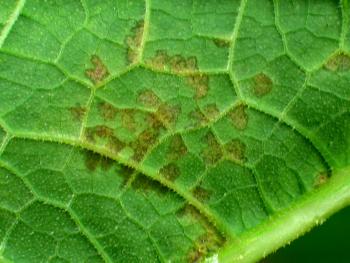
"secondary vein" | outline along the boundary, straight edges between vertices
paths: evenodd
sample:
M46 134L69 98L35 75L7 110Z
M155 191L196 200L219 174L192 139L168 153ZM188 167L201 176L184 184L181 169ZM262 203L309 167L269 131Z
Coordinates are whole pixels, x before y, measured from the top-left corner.
M6 23L6 24L0 34L0 48L1 48L5 41L13 26L17 20L26 2L26 0L19 0L17 3L13 13L10 16Z

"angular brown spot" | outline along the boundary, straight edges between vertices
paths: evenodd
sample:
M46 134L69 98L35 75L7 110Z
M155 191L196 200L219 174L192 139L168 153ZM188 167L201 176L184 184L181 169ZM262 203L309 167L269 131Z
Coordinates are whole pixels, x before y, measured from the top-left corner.
M174 55L176 56L170 57L169 62L169 67L170 67L172 71L177 72L191 71L195 71L197 68L197 61L195 57L193 57L185 58L179 55Z
M106 102L102 102L104 103L100 103L98 106L100 114L104 120L108 121L109 120L114 120L116 116L118 110L112 105Z
M95 171L99 165L100 165L103 170L106 171L110 169L113 164L114 161L106 157L96 153L89 151L85 151L85 164L89 171Z
M99 139L102 139L106 144L107 148L108 148L114 153L118 153L119 151L125 147L125 143L124 143L117 138L115 137L113 129L103 125L97 125L99 126L90 127L86 129L85 133L85 137L88 141L92 143L96 143Z
M109 74L108 70L101 60L97 55L93 55L91 58L91 62L94 66L94 68L86 70L85 73L88 78L95 84L100 82L106 78Z
M273 87L273 83L270 77L263 73L260 73L254 77L253 90L254 94L258 97L261 97L270 93Z
M195 94L194 98L196 99L200 99L206 96L208 92L209 88L209 77L206 75L193 75L186 78L188 79L188 83L193 87L195 91Z
M78 121L82 121L82 120L84 117L86 113L86 108L79 105L77 105L74 107L69 108L71 114L74 120Z
M192 121L191 126L194 127L206 124L208 121L208 120L204 114L198 108L193 111L191 111L188 115L188 116Z
M160 70L164 70L165 67L168 62L169 57L168 56L166 52L162 50L158 50L155 56L149 60L147 62L155 68Z
M90 127L86 129L86 136L87 140L91 142L95 142L97 138L107 138L113 136L113 130L110 128L106 126L102 125L97 125L99 126Z
M150 147L156 142L159 135L159 131L157 130L149 129L151 130L146 130L141 133L136 140L131 145L134 151L133 159L138 162L141 161L144 156L147 152Z
M164 176L164 178L170 181L175 181L178 176L179 178L181 171L180 173L180 169L175 163L171 163L164 166L160 169L160 174Z
M210 120L213 120L217 118L220 114L220 113L219 109L218 109L216 104L208 104L204 109L204 113L206 117Z
M204 262L204 259L209 255L217 251L223 245L225 241L223 237L215 230L213 226L208 227L207 225L207 232L199 237L196 241L196 243L194 247L190 252L188 255L188 262L191 263L195 263Z
M228 115L232 122L235 128L239 130L243 130L247 127L248 121L248 116L245 110L246 108L246 106L242 105L240 105L236 107L231 111L230 111Z
M119 176L124 179L123 180L121 184L121 186L123 186L127 185L128 182L132 175L134 174L135 170L132 168L128 166L120 165L119 164L116 168L116 172L118 176Z
M167 158L171 160L177 160L179 159L187 153L187 148L181 136L182 135L175 135L171 140L167 153Z
M181 107L177 105L171 105L164 103L160 105L156 113L156 114L161 121L166 125L169 126L174 125L178 117L181 112Z
M195 187L192 191L193 196L197 199L202 202L207 202L210 198L211 193L207 190L200 186L196 186L198 187Z
M120 111L121 113L121 122L122 126L132 132L135 132L136 130L137 124L135 119L135 115L136 111L133 109L124 109Z
M161 70L167 69L170 70L174 72L187 72L198 71L197 60L194 56L186 58L180 55L169 56L166 51L162 50L158 50L153 58L150 59L146 62L155 68Z
M220 48L226 48L230 46L230 41L221 39L214 39L213 41L216 46Z
M135 26L132 30L132 34L127 37L126 40L126 45L128 46L127 55L127 59L129 63L133 63L137 62L140 47L141 47L144 30L144 22L145 21L141 20Z
M111 152L115 154L120 152L126 145L126 144L114 136L111 136L108 140L107 146Z
M213 133L212 132L208 132L204 139L205 139L207 145L208 146L204 148L202 152L202 157L205 163L211 165L213 165L219 161L223 156L223 154L221 146L217 141Z
M334 71L340 71L340 72L344 71L348 71L350 68L350 56L346 54L340 53L342 54L338 54L330 58L325 65L325 67L327 70Z
M138 102L147 107L158 107L160 103L160 100L156 94L151 90L142 90L138 95Z
M149 194L149 192L153 192L160 196L164 196L168 191L166 188L156 181L153 180L143 175L141 175L139 174L136 179L132 182L131 187L136 191L140 193L147 194Z
M237 139L234 139L232 140L226 144L225 145L225 150L229 158L239 161L244 161L246 160L245 153L246 149L246 145L244 143Z

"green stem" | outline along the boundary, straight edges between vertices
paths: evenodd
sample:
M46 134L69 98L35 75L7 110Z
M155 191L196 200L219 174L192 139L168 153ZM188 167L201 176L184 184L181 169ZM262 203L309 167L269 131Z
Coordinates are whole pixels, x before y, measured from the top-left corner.
M248 232L241 235L239 241L232 242L225 247L218 253L219 263L230 262L255 262L275 251L279 248L289 243L308 231L313 227L322 223L331 215L350 204L350 167L334 172L332 176L327 183L305 197L292 207L272 217L264 223Z

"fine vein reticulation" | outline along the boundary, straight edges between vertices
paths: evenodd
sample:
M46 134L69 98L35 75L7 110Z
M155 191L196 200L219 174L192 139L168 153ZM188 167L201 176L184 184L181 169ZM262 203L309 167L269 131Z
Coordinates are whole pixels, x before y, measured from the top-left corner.
M255 261L296 236L281 230L283 240L273 243L268 230L280 229L284 211L291 215L307 211L320 198L327 200L327 194L317 195L318 190L328 187L321 193L332 193L333 178L350 164L350 7L348 1L262 0L184 1L156 0L133 1L121 0L49 0L4 0L0 8L0 260L7 262L198 262L210 257L214 262L223 247L225 261ZM256 249L254 256L244 259L245 247L250 241ZM251 236L255 233L265 233L270 249ZM300 231L312 225L304 223Z

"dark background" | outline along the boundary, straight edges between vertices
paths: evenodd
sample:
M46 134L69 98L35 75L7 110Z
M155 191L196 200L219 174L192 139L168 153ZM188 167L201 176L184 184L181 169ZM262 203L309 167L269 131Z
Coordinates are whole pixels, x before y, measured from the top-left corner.
M291 245L281 249L264 260L260 263L338 263L350 263L350 206L337 213L330 218L322 225L313 229L313 230L306 234L302 237L291 243Z

